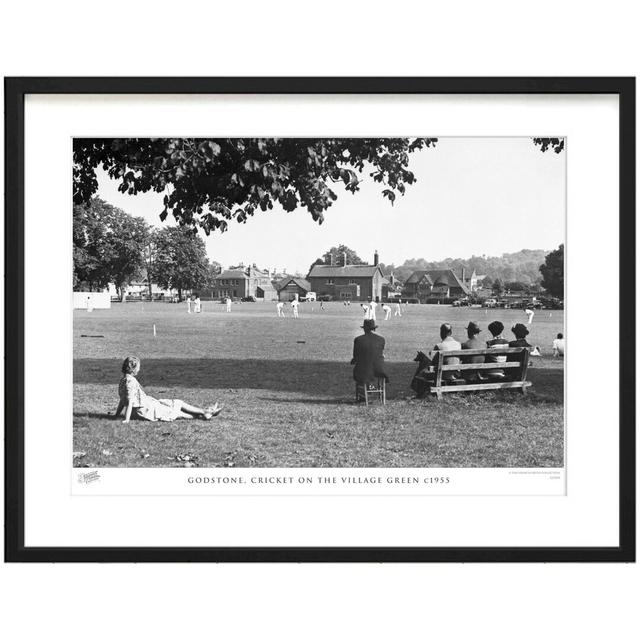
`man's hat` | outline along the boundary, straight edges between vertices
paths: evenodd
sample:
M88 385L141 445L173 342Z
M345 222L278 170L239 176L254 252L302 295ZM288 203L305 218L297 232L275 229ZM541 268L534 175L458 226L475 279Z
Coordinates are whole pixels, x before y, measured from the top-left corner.
M518 323L512 327L512 331L516 337L520 339L526 337L529 333L528 328L524 324Z
M472 333L477 334L481 332L481 330L479 326L476 322L470 321L466 329L467 331L471 331Z
M370 330L374 330L378 327L377 326L374 320L370 319L365 319L361 328L362 328L366 330L368 329Z
M488 328L492 335L496 336L501 334L504 330L504 326L502 322L496 320L496 321L491 322L488 326Z

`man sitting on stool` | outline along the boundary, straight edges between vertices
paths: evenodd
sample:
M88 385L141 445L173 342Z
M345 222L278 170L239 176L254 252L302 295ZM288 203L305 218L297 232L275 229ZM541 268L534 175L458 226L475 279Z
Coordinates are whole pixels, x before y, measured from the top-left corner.
M384 338L374 333L377 326L374 319L366 319L363 323L364 334L359 336L354 339L352 365L354 364L353 377L358 385L367 385L371 386L375 383L377 378L384 378L387 382L389 379L384 369L384 357L383 352L385 344Z

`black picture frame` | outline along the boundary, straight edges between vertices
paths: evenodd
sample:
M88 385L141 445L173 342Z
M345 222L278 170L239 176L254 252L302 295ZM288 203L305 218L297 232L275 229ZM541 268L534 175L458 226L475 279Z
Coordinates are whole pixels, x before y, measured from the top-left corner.
M10 562L635 562L635 126L635 78L627 77L332 77L26 77L5 78L5 540L5 561ZM619 545L610 547L318 547L167 547L26 547L24 537L25 498L24 485L24 346L25 342L24 315L24 101L27 94L567 94L615 94L619 97L620 281L620 352L619 425Z

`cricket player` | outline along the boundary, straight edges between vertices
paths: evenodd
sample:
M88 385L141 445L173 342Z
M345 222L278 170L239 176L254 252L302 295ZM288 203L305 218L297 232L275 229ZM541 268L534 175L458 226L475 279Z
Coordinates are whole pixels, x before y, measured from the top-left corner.
M192 303L190 295L189 297L188 295L186 299L187 309L187 313L189 313L189 315L192 311L191 312Z
M370 312L369 313L369 319L376 321L376 309L378 305L376 301L372 299L369 303Z
M366 320L370 319L370 309L369 305L362 303L360 305L363 310L364 318L362 319Z
M385 320L389 320L390 319L392 310L390 306L386 304L383 304L382 307L381 307L385 314Z
M528 318L528 324L532 324L533 319L534 315L535 315L533 310L529 308L525 308L525 310L524 311Z
M231 308L232 302L231 298L227 296L226 301L226 312L229 313L231 312Z
M277 315L279 317L285 317L284 310L283 312L284 306L284 302L280 301L276 303Z
M295 299L290 302L290 303L292 310L292 314L294 318L298 318L298 311L299 301L297 297Z
M400 302L397 302L394 314L394 316L398 316L401 317L402 315Z

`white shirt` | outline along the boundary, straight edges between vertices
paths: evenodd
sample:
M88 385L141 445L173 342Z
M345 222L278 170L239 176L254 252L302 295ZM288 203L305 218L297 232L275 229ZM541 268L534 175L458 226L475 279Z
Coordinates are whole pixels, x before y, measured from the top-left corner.
M565 349L565 342L564 338L560 339L554 339L552 345L553 349L559 351L557 352L563 355L564 355Z

